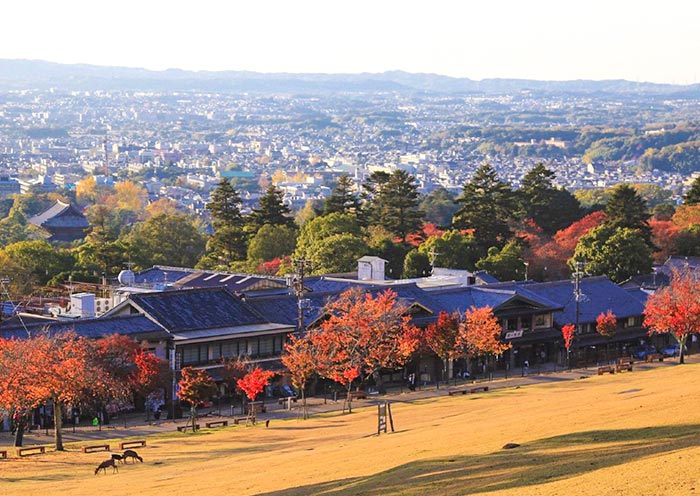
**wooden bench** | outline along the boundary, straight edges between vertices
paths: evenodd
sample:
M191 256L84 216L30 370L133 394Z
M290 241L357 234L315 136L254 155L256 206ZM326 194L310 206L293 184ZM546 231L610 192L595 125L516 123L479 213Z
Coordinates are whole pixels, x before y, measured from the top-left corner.
M220 421L216 421L206 422L205 424L207 428L218 427L218 426L223 427L229 426L228 425L228 420L218 420Z
M290 396L286 397L282 397L278 398L278 404L283 405L281 404L285 404L290 400L295 403L297 402L297 397L295 396Z
M241 423L247 423L248 420L250 420L254 425L256 421L254 417L238 417L233 419L233 423L237 425Z
M178 426L177 429L180 432L182 432L188 429L190 429L193 427L190 425L184 425L182 426ZM200 425L198 424L196 424L195 430L199 430L200 429Z
M486 392L490 389L489 388L488 386L480 386L476 387L470 388L469 392L472 394L473 394L480 391Z
M364 391L350 391L349 394L349 399L366 399L368 394Z
M0 450L0 458L7 459L8 455L7 454L7 450Z
M606 366L602 366L598 367L597 371L598 375L602 375L605 373L609 373L613 374L615 373L615 369L613 366L609 365L604 365Z
M450 396L460 394L465 394L470 390L466 389L455 389L457 390L452 390L448 392L449 397Z
M615 370L616 372L627 371L632 371L633 369L633 365L631 362L627 363L623 362L624 363L619 363L615 366Z
M36 454L44 454L45 452L45 446L35 446L31 447L19 448L17 450L17 455L21 457L24 456Z
M132 440L130 441L126 441L119 443L119 447L121 451L122 450L129 448L144 447L146 446L146 440Z
M83 446L81 449L82 453L89 453L97 451L110 451L110 445L108 444L95 444L97 445L93 445Z
M661 354L650 354L646 355L645 360L647 362L652 362L657 360L660 362L662 362L664 358L665 357Z

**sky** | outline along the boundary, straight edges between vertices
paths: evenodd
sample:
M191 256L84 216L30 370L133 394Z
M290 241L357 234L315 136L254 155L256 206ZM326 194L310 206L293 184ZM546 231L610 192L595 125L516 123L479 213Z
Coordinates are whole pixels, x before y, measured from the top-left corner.
M545 80L614 79L685 84L700 82L700 67L697 62L700 51L700 3L696 0L477 0L147 0L7 0L3 2L0 35L0 58L45 60L62 63L83 63L110 66L139 67L155 70L174 68L193 70L243 70L261 72L324 73L373 73L391 70L436 74L480 80L487 78L520 78Z

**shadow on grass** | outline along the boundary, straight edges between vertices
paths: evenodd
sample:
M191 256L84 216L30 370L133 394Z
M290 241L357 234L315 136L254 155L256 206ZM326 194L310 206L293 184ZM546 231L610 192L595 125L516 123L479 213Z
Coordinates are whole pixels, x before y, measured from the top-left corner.
M547 438L528 443L511 450L502 450L479 456L470 455L411 462L383 472L364 477L348 478L272 492L263 494L267 496L315 495L418 495L429 494L452 495L478 494L498 490L525 488L559 480L563 480L603 468L625 464L648 456L661 454L696 446L700 440L700 424L630 429L585 431Z

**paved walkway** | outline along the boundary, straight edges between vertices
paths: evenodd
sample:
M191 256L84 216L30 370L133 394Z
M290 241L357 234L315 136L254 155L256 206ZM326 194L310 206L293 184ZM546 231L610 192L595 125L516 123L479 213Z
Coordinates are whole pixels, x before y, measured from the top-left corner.
M547 371L531 368L527 376L521 369L516 376L510 375L506 378L503 371L491 379L463 380L458 379L456 384L452 381L447 385L443 384L438 388L433 384L409 391L406 387L391 389L384 395L369 395L367 399L353 401L353 407L358 408L386 401L393 402L406 402L446 395L450 389L464 387L488 385L490 390L505 388L521 387L536 383L575 380L597 374L597 367L581 368L570 370L554 370L550 367ZM137 413L113 420L111 424L98 429L91 426L80 426L74 429L72 425L64 426L63 432L64 443L85 442L126 437L142 437L157 433L175 431L177 427L185 424L187 419L145 421L145 414ZM259 421L301 417L301 402L292 403L292 409L288 410L275 399L266 403L267 412L258 416ZM338 401L321 397L311 397L306 400L310 415L342 410L344 401L339 397ZM240 406L232 410L229 405L222 405L220 411L217 406L200 412L199 424L203 426L206 421L228 419L242 416ZM53 431L40 430L25 433L24 446L30 446L34 444L53 444ZM678 364L678 358L671 358L661 362L647 363L638 361L634 363L635 370L644 370ZM0 432L0 446L13 446L14 436L8 432ZM691 355L685 358L688 363L700 362L700 355Z

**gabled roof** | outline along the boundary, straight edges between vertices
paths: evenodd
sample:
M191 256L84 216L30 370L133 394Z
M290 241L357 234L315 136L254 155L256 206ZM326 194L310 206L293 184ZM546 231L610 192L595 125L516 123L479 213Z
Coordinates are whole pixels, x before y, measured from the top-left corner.
M89 338L97 338L113 334L118 334L135 337L142 339L162 339L169 335L161 327L144 316L136 314L136 315L117 316L106 318L59 320L44 322L27 322L23 325L15 323L7 326L3 325L0 329L0 335L4 338L27 338L29 333L33 334L47 331L53 334L69 331L74 331L77 335Z
M594 322L600 313L611 310L619 319L643 314L644 305L640 300L604 276L586 278L580 279L580 290L583 296L579 300L579 323L589 323ZM564 310L554 313L555 323L560 326L576 322L576 301L574 295L574 283L569 280L549 282L528 284L526 288L536 294L540 295L558 303L562 306Z
M28 219L28 222L34 225L44 227L73 227L88 228L89 224L84 215L74 205L57 200L53 206L41 213Z
M125 307L131 306L138 312L142 313L172 333L202 329L227 328L245 325L266 323L270 322L249 305L224 287L211 288L185 289L135 294L130 295L128 299L109 311L106 315L113 315L121 313Z
M134 284L141 284L173 283L184 277L188 276L194 272L199 272L198 270L189 268L171 267L156 265L151 268L140 271L134 274L135 277Z
M528 289L513 283L500 283L492 285L470 286L431 291L430 295L440 302L442 311L450 313L455 311L463 313L473 306L478 308L488 306L496 313L500 311L529 309L542 312L554 311L563 307L559 303L543 296L534 293Z

